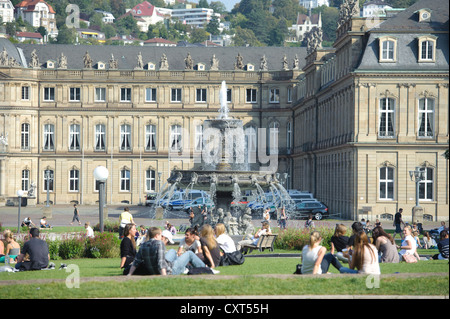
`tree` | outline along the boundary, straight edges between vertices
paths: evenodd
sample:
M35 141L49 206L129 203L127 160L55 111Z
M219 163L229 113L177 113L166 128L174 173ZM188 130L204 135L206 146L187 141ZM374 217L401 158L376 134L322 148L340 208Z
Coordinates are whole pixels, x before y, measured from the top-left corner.
M285 18L281 18L278 22L275 28L272 29L269 34L269 40L268 45L271 46L283 46L284 42L285 39L288 33L288 31L287 22Z
M68 29L66 25L63 25L59 30L57 38L57 43L60 44L74 44L76 41L76 30L73 28Z
M200 8L209 8L208 1L206 0L199 0L197 7Z
M236 46L248 46L259 47L263 46L261 42L259 41L258 40L252 30L246 29L244 29L239 26L235 28L235 35L233 39L233 45Z
M209 5L209 8L214 10L215 13L219 13L222 14L227 12L227 11L226 7L224 3L220 1L211 1Z
M292 24L296 21L298 13L306 13L306 9L301 6L300 5L298 0L274 0L273 2L274 12L273 14L277 19L284 18L287 20Z
M47 35L47 29L46 31L45 27L41 26L38 28L37 27L37 32L41 34L43 38L44 37Z
M209 38L209 34L207 33L205 29L201 28L194 28L191 33L190 38L190 43L200 43L205 41Z
M217 35L220 34L219 27L219 23L218 18L217 16L213 16L209 22L206 27L206 31L211 34L213 35Z

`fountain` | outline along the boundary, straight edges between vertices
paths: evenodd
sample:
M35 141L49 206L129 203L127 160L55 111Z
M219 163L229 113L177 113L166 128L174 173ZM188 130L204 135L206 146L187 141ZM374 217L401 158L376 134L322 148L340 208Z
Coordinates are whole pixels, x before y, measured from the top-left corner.
M264 171L257 163L249 163L245 148L245 137L242 121L230 118L227 103L227 91L225 81L223 81L220 91L220 105L219 114L216 119L204 120L203 125L203 140L205 146L202 153L202 161L189 170L174 169L167 181L171 186L171 191L176 187L184 188L187 192L193 188L209 192L215 203L215 210L212 220L222 222L221 216L232 213L231 202L238 202L241 198L243 190L256 190L260 198L264 198L264 190L271 190L274 195L281 199L282 204L286 206L288 212L290 209L291 199L279 180L279 174L269 170ZM248 229L248 223L249 211L235 213L233 224L237 220L241 222L240 229ZM234 217L228 215L228 220ZM230 235L237 235L235 232Z

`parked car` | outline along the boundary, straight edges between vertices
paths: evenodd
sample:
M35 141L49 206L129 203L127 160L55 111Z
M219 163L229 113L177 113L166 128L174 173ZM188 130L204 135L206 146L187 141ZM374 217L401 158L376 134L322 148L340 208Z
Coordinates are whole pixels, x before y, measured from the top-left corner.
M303 218L307 218L310 214L312 214L314 219L319 220L320 220L329 216L329 212L328 207L324 204L318 201L314 202L301 202L297 203L295 209L293 213L291 213L291 218L299 219Z
M207 197L207 195L204 191L196 190L190 190L187 194L183 191L175 191L172 195L170 199L169 198L170 194L166 194L160 202L160 206L168 210L180 209L184 209L185 205L190 203L195 199L203 197Z
M145 205L147 206L151 206L155 204L156 202L157 197L157 193L149 193L145 195Z
M188 212L190 211L191 207L198 207L199 205L204 206L204 205L207 207L208 211L215 208L215 204L213 200L208 197L200 197L196 199L185 205L184 204L183 211Z

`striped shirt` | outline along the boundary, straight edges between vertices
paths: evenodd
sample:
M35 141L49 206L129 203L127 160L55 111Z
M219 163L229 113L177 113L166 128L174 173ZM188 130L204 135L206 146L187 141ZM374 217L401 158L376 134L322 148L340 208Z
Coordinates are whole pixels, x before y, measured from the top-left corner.
M441 255L445 258L449 258L449 238L446 238L438 243L438 248Z

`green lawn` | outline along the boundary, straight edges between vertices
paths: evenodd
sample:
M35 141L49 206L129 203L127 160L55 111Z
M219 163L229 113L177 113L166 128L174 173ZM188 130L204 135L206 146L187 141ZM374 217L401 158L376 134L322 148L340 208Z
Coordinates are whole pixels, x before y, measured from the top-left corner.
M366 276L352 275L338 275L335 269L329 269L334 275L326 276L291 276L299 259L295 258L263 258L247 258L244 264L240 266L219 267L220 274L212 276L189 276L185 275L164 277L154 276L145 277L125 278L121 274L118 258L106 259L78 259L62 261L55 261L56 269L31 272L9 273L0 273L0 290L3 298L23 299L46 298L90 298L168 296L199 295L197 296L248 295L260 294L265 295L300 295L307 294L326 295L370 295L374 294L383 295L429 295L448 296L449 292L448 261L421 261L416 264L381 264L382 277L378 288L371 289L366 286ZM81 282L79 288L70 288L73 271L58 270L61 262L66 263L69 267L78 266ZM29 282L37 279L54 279L54 282ZM404 273L420 273L425 275L419 276L403 276ZM104 280L85 280L90 277L105 277ZM1 283L8 280L17 281L12 285L6 285ZM442 276L431 275L432 274L446 273ZM392 275L397 272L401 275ZM281 278L273 275L282 275ZM68 279L69 286L65 285Z

